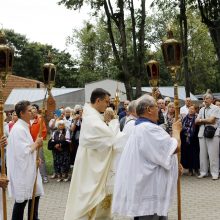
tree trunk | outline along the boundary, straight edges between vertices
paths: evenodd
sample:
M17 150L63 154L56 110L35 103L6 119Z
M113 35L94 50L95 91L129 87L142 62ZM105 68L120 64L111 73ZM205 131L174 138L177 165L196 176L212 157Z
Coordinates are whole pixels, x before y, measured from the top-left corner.
M188 56L188 38L187 40L188 34L188 30L186 12L186 4L185 0L180 0L180 26L181 34L182 46L183 64L183 69L185 81L185 87L186 97L190 97L190 84L189 73Z
M217 54L218 60L218 64L220 68L220 19L219 21L220 13L220 5L219 0L208 1L202 0L198 0L198 4L202 19L202 22L205 23L208 28L214 45Z
M144 76L145 70L144 62L145 58L145 46L144 42L145 38L145 28L146 14L145 1L147 0L141 0L141 19L138 36L139 36L139 45L138 49L139 71L137 76L136 89L136 98L141 96L142 95L141 84L143 76Z
M127 49L126 36L125 32L124 13L124 2L123 0L119 0L119 4L120 12L117 16L118 16L117 19L113 13L113 9L112 8L111 3L112 2L108 1L108 4L106 0L104 2L104 8L106 13L107 19L107 28L111 42L113 50L113 53L118 64L119 68L123 73L125 86L126 89L127 99L132 100L132 88L130 82L130 74L128 66ZM116 46L114 37L112 29L112 25L111 21L113 20L114 21L116 25L119 30L121 38L122 52L122 56L120 57Z
M213 43L217 54L219 67L220 69L220 21L218 26L217 24L217 27L209 27L209 30Z

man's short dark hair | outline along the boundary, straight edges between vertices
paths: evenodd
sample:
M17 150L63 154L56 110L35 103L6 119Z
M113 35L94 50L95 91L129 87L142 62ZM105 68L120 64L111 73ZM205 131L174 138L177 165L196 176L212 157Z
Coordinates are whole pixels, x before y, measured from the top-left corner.
M15 106L15 111L19 119L21 116L21 112L25 112L25 111L30 104L30 102L26 100L25 100L18 102Z
M101 88L97 88L94 90L93 91L90 98L90 102L93 104L95 103L98 98L102 100L107 96L111 96L111 94L107 91Z
M35 104L32 104L32 106L36 108L39 113L39 105Z

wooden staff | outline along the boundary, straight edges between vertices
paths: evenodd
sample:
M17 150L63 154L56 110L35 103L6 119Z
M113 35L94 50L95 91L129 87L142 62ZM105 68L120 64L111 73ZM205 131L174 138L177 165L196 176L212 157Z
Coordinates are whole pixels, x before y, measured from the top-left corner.
M2 89L0 91L0 139L4 134L4 118L3 113L4 113L3 109L3 105L4 105ZM5 154L4 150L5 146L3 145L1 146L1 176L6 179L7 178L6 174L5 163ZM6 193L6 189L2 188L2 195L3 211L3 219L6 220L7 220L7 206Z
M177 187L177 198L178 202L177 200L178 212L178 220L181 220L181 183L180 179L181 175L179 170L178 178ZM178 87L177 83L174 83L174 99L175 115L175 120L176 122L179 118L179 104L178 91ZM180 165L181 152L181 148L177 154L178 160L178 165Z
M33 189L32 198L31 209L30 220L33 220L34 215L35 199L36 192L37 186L37 179L38 175L39 163L40 158L39 155L40 149L38 146L37 150L36 161L36 175ZM47 93L46 91L45 97L43 103L40 123L40 127L38 137L42 138L43 125L45 113L45 102Z

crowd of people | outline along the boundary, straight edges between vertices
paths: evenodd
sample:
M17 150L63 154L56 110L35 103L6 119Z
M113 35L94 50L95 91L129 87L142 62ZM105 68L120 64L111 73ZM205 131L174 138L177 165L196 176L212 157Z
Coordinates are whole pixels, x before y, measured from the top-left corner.
M108 92L103 89L96 89L91 93L90 103L83 106L77 105L72 109L68 107L57 109L47 126L39 113L39 106L28 101L21 101L15 105L15 111L10 115L11 119L5 118L4 130L8 140L7 144L4 136L0 142L7 145L6 149L7 173L8 179L0 179L0 187L8 187L9 195L15 199L12 215L12 220L22 220L24 215L24 208L28 202L28 215L30 219L33 188L35 181L37 186L35 197L34 220L38 220L38 209L40 198L44 193L42 183L48 183L50 178L60 182L71 181L64 220L112 219L116 216L132 217L136 220L167 220L168 211L174 194L178 176L178 172L188 175L203 178L210 174L213 180L219 179L220 115L220 100L215 100L211 93L204 94L204 102L199 106L195 105L188 96L185 100L185 105L180 108L179 120L175 121L175 105L168 96L164 98L159 94L156 101L151 95L144 95L138 99L131 102L127 100L118 108L112 101ZM47 149L53 154L53 168L54 172L49 179L46 169L46 162L44 156L43 142L47 137L49 133ZM181 165L178 165L177 154L181 150ZM36 160L38 150L40 159L38 172Z

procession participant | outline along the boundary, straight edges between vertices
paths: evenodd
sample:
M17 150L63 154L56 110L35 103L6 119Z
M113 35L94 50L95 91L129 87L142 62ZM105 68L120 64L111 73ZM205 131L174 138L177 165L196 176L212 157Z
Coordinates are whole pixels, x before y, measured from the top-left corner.
M129 137L132 132L132 130L135 124L136 118L137 120L136 110L136 106L137 104L136 100L134 100L130 102L128 106L128 116L126 118L125 124L123 129L123 133L124 133Z
M213 98L212 94L208 93L207 92L204 96L204 100L205 106L200 109L199 114L195 121L196 125L200 125L198 136L199 137L200 151L200 174L197 178L203 178L207 176L208 174L208 170L210 167L210 171L213 180L217 180L219 176L219 129L217 123L218 119L220 119L220 109L216 106L212 104L213 100ZM211 126L215 128L216 128L216 130L213 137L212 138L208 138L204 136L205 126Z
M15 111L12 113L12 120L8 123L9 131L9 133L16 122L17 122L18 118Z
M47 129L44 121L42 122L41 122L42 118L43 117L39 114L39 107L37 104L33 104L32 107L30 125L30 132L33 139L33 141L35 141L39 134L40 130L41 123L42 123L42 134L41 134L44 140L46 139L47 135ZM48 180L46 168L46 164L45 159L43 146L39 151L39 156L41 160L40 169L40 173L42 177L44 183L48 183L49 182Z
M113 145L118 145L118 138L111 126L108 126L104 121L103 115L100 113L104 113L110 102L110 94L103 89L97 88L92 92L90 100L92 104L84 104L80 136L79 140L79 144L72 176L64 219L65 220L79 220L98 219L98 215L102 219L109 220L110 206L102 205L107 208L103 213L99 212L99 208L102 202L104 202L107 195L106 188L106 183L113 156ZM118 120L113 120L114 122L118 124Z
M192 104L191 98L190 97L186 97L185 101L185 105L180 108L180 116L181 114L183 118L184 117L189 113L189 108Z
M57 124L58 128L53 134L51 139L48 143L49 149L51 149L53 153L54 161L54 167L55 175L58 177L57 182L61 182L62 181L67 182L69 179L68 175L70 167L70 155L69 151L70 139L70 134L69 129L65 126L67 126L64 120L59 120Z
M198 174L199 168L199 141L198 136L199 126L195 124L196 117L197 117L195 105L191 105L189 108L189 113L184 117L182 121L181 142L181 163L185 169L188 169L188 175L192 176L194 173Z
M173 124L173 137L156 124L158 119L158 108L155 99L147 94L137 100L138 104L137 105L136 112L139 118L136 120L135 127L123 150L116 175L115 186L113 196L113 206L112 211L114 215L127 216L134 217L138 220L163 220L167 219L168 209L169 208L176 189L178 174L178 166L177 153L180 147L180 138L181 124L179 121Z
M81 127L82 119L83 107L80 105L76 105L74 108L74 113L75 113L72 125L71 124L72 138L71 137L72 144L72 148L70 154L70 164L73 165L74 165L75 159L79 144L79 139Z
M42 138L36 138L35 142L34 142L29 129L29 125L31 117L31 106L29 101L19 101L15 106L15 110L17 115L19 119L18 120L11 131L8 139L7 152L7 171L9 182L8 188L9 192L9 196L15 199L12 215L12 220L23 220L24 212L25 207L28 201L28 220L30 216L33 189L36 176L36 152L39 147L42 147L43 142ZM39 170L38 169L37 178L37 186L35 202L34 213L34 220L38 220L38 208L40 196L44 194L43 190L42 181Z

